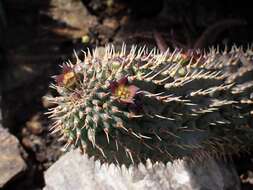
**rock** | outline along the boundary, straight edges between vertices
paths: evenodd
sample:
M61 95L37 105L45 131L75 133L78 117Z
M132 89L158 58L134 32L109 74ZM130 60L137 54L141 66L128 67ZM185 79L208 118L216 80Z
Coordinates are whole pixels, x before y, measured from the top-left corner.
M217 161L211 158L202 162L189 163L185 160L178 160L173 163L168 163L166 166L161 163L155 163L153 166L149 160L146 165L141 164L137 167L130 166L128 170L124 165L120 168L113 165L108 166L107 164L101 165L99 161L94 161L93 158L88 159L86 155L81 155L76 149L64 155L44 173L46 185L44 190L55 190L59 189L64 190L69 190L73 189L78 190L119 190L117 189L125 190L129 189L134 190L148 190L150 189L163 190L167 189L172 190L225 190L231 189L236 190L240 190L240 183L239 178L235 170L234 166L231 162Z
M243 173L240 177L242 182L243 183L248 183L252 185L253 185L253 171L250 171L248 170L245 176Z
M81 0L71 0L67 1L57 0L52 0L51 3L51 7L50 14L54 20L55 20L62 24L65 27L59 27L58 29L54 29L55 32L61 34L73 37L74 38L80 38L88 33L89 29L89 28L93 27L97 25L97 18L94 16L92 16L84 5Z
M41 138L38 136L31 134L30 135L22 138L21 142L22 144L27 150L32 151L35 153L37 153L41 148L44 145Z
M1 101L1 93L0 95L0 145L0 189L5 186L5 185L16 177L23 172L26 168L26 164L21 156L18 139L12 135L8 133L8 131L2 127L2 122ZM0 94L1 92L1 86L0 88Z
M111 18L107 18L103 20L103 25L108 28L113 30L117 30L119 26L120 26L118 21L115 19Z
M2 99L1 94L0 95L0 126L1 128L2 120L2 113L1 109ZM0 94L1 93L3 92L1 90L2 90L0 85Z
M108 19L104 19L102 25L99 25L96 29L96 30L98 33L99 34L98 37L100 41L100 44L106 44L112 39L115 34L117 30L120 26L120 24L116 19L112 18L106 18Z
M88 44L90 41L90 37L88 35L84 35L83 37L82 35L81 42L84 44Z
M43 132L43 128L42 124L40 120L41 117L40 114L37 114L33 116L30 120L26 122L26 126L28 129L29 130L30 130L32 134L38 135L42 133Z
M26 169L26 164L22 158L20 154L19 145L18 139L12 135L8 133L6 129L4 129L0 126L0 177L0 188L5 187L3 186L12 180L20 174Z
M21 139L23 140L21 141L23 146L28 149L32 150L36 149L35 148L33 143L29 138L25 137Z

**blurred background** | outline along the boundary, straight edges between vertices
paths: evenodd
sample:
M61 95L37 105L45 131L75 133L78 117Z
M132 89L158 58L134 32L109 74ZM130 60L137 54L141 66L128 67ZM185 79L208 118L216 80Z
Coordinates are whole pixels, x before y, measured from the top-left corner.
M140 0L0 0L0 70L1 74L0 93L0 139L10 139L0 146L0 156L8 153L9 157L0 157L0 188L14 190L39 190L43 188L44 184L43 172L53 164L63 154L60 150L61 145L53 135L49 135L48 131L49 121L43 113L51 106L43 97L55 94L48 87L52 80L51 76L60 72L59 64L73 58L73 49L81 55L80 51L111 43L120 46L124 41L128 46L132 44L145 45L151 48L165 44L172 49L176 47L188 49L207 49L212 46L221 48L230 47L235 44L246 48L253 43L253 24L252 7L248 1L228 0ZM234 157L236 166L241 179L243 190L253 189L253 157L251 153ZM5 161L7 165L1 166Z

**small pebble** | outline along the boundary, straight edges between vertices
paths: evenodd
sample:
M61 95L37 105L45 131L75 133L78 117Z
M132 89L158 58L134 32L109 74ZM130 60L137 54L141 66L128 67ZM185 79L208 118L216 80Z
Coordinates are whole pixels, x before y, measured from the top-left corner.
M23 138L22 139L22 145L26 148L32 150L33 150L34 146L33 148L33 143L29 138L25 137Z
M88 35L84 35L83 37L82 35L81 42L84 44L88 44L90 40L90 39Z
M33 116L31 120L26 122L26 126L31 133L37 135L42 133L43 131L43 127L40 120L39 121L40 117L37 113L37 115Z
M110 18L106 18L105 20L104 18L103 24L104 26L109 28L113 30L114 30L118 29L119 25L120 25L118 21L116 19Z
M45 152L41 152L36 154L36 159L37 161L43 163L41 162L46 162L47 160L47 154L46 156Z

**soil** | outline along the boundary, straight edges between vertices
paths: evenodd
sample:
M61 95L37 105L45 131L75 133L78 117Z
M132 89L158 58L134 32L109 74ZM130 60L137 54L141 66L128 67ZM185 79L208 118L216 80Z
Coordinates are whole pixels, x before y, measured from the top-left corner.
M3 103L2 107L4 126L9 128L10 132L21 141L23 156L28 166L28 170L14 181L7 185L5 189L12 190L17 189L38 190L44 187L43 172L49 167L63 154L60 150L62 144L57 141L57 136L49 135L49 129L50 121L44 114L50 106L42 97L55 93L48 87L53 80L51 76L59 73L59 64L73 57L73 49L80 53L81 49L92 48L96 46L102 46L110 42L120 44L123 40L128 44L134 43L140 45L145 44L151 47L157 45L154 35L155 31L161 36L169 47L196 48L206 49L212 45L222 48L226 45L230 47L234 44L241 45L245 48L253 42L253 23L250 4L245 1L226 0L222 1L216 0L209 1L193 0L186 1L160 0L120 0L82 0L77 10L85 10L85 14L78 11L71 15L79 18L76 22L81 22L82 29L68 25L66 15L71 12L71 6L65 6L63 2L80 2L77 0L42 0L3 0L3 6L7 25L0 23L1 31L5 31L1 37L0 52L2 79L2 97ZM253 189L253 153L233 157L242 182L242 190ZM51 13L54 7L58 18L54 19ZM70 8L66 10L56 9L61 5ZM92 25L88 22L82 22L92 20Z

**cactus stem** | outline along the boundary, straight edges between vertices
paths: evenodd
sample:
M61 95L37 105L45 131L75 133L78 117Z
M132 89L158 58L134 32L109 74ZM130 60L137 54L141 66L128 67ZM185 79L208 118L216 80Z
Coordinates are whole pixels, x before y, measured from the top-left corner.
M253 131L250 124L253 113L253 82L252 49L248 49L245 53L241 48L233 47L231 51L220 52L212 47L208 53L199 51L191 51L187 52L177 49L172 52L168 50L162 53L155 49L148 52L145 47L138 49L134 45L128 54L124 43L119 52L112 45L108 45L102 55L98 50L84 52L84 61L80 60L74 50L75 64L68 61L62 65L62 73L54 77L56 85L49 85L59 93L58 97L48 97L47 100L56 106L48 110L47 114L55 121L50 129L51 133L59 133L59 140L66 140L65 149L72 147L79 147L82 153L85 150L88 155L109 162L125 163L126 157L133 162L142 161L148 157L153 161L167 161L188 156L195 156L197 160L212 155L221 157L242 151L250 147ZM122 155L120 151L127 152Z

